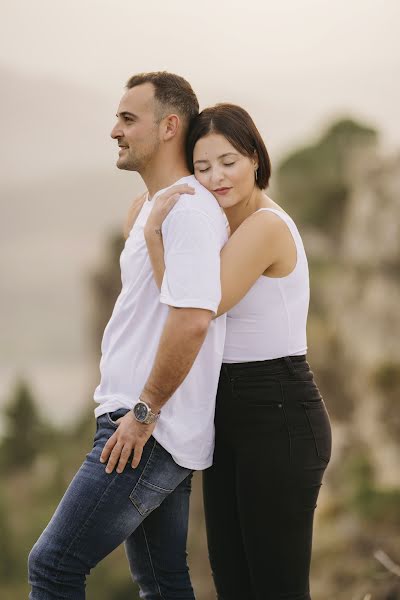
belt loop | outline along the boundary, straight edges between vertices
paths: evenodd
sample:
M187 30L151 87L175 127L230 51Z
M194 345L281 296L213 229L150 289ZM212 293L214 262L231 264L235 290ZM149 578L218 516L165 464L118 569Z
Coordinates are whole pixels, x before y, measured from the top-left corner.
M296 375L296 371L294 367L293 363L290 357L291 356L285 356L283 358L289 371L292 375Z
M226 363L222 363L222 370L225 376L230 379L230 375L228 367Z

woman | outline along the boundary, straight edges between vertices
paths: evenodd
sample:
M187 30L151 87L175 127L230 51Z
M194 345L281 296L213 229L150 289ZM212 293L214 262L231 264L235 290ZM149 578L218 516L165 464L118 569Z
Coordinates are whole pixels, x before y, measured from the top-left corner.
M310 600L309 575L314 511L323 475L331 454L331 433L328 415L306 359L306 324L309 300L309 282L307 260L298 229L286 212L265 194L270 175L270 163L267 151L259 133L247 112L235 105L221 104L204 110L195 120L189 133L187 148L188 162L197 179L213 194L226 214L231 235L221 254L222 299L217 316L227 312L226 342L217 395L215 422L216 436L213 467L204 472L204 500L210 560L218 596L222 600ZM157 198L144 231L157 283L161 286L164 264L161 230L162 222L180 196L175 186Z

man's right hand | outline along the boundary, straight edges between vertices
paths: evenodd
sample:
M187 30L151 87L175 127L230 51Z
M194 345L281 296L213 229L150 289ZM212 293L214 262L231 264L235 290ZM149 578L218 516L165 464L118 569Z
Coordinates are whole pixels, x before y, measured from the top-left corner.
M107 460L106 473L111 473L117 464L117 473L122 473L133 450L134 450L134 456L131 463L132 468L136 468L139 464L144 446L152 434L154 430L156 423L147 425L137 422L131 410L125 415L117 420L118 428L109 439L104 447L100 457L100 462L105 463Z

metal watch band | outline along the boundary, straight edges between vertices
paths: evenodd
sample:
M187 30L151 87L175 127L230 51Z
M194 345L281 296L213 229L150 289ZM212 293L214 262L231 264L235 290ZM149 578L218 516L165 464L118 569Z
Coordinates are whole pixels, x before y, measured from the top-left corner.
M149 413L144 422L143 420L143 423L147 424L151 424L155 422L158 418L160 413L153 413L150 408L150 410Z

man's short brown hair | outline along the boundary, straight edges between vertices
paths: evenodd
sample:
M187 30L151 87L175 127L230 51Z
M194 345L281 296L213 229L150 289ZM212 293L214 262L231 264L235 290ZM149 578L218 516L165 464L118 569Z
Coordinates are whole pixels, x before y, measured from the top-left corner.
M142 73L130 77L125 88L130 89L145 83L151 83L154 87L154 96L159 106L159 109L157 117L161 120L166 115L168 110L172 110L183 118L185 129L189 126L194 117L199 113L199 106L197 98L190 84L182 77L165 71Z

